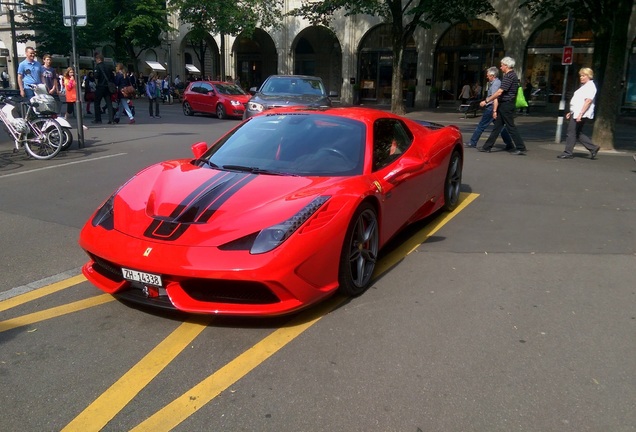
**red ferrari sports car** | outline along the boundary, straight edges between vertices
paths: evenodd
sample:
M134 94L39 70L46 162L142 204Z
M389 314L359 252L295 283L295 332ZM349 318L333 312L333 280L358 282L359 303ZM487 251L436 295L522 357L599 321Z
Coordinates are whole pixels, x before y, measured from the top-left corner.
M462 137L458 128L418 122L376 109L352 108L290 108L273 110L246 120L209 147L203 142L192 145L193 158L168 161L151 166L131 178L101 205L82 228L79 243L91 258L83 267L83 273L95 286L122 299L194 313L270 317L295 311L322 300L337 291L350 296L360 295L370 285L379 249L402 228L441 209L453 211L459 200L463 161Z

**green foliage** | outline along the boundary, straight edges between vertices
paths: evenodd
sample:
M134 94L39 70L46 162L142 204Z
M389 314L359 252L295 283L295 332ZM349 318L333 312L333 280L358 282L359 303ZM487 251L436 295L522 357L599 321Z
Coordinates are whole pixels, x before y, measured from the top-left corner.
M119 61L126 61L136 56L134 49L141 50L161 45L161 33L169 30L166 13L165 0L87 0L87 26L76 27L76 48L78 52L94 52L96 48L105 45L113 45ZM71 29L64 26L62 18L62 2L58 0L44 0L35 4L25 3L24 10L21 14L23 21L16 26L21 30L29 30L29 32L16 37L19 42L35 41L40 52L46 52L54 54L68 55L72 52Z
M24 3L24 8L20 15L23 21L16 21L17 30L29 30L29 32L16 35L16 40L20 42L35 41L40 53L46 53L68 55L72 52L71 27L65 27L62 19L63 13L62 2L58 0L43 0L37 4ZM92 10L95 16L107 17L107 11L104 7L104 1L98 0L87 0L88 26L76 27L76 50L81 51L91 51L106 40L107 33L103 33L101 23L90 19Z
M342 11L345 16L360 14L365 14L383 18L388 23L397 22L404 22L406 28L417 26L428 28L434 23L452 23L467 20L479 15L490 15L496 13L488 0L418 0L403 2L399 0L328 0L320 2L316 2L309 0L303 0L299 8L292 10L289 14L293 16L300 16L315 24L328 25L337 11Z
M240 34L251 35L257 26L265 28L274 28L279 26L282 16L283 0L238 0L234 1L220 0L176 0L171 2L170 9L176 13L182 22L190 24L193 30L201 34L205 33L214 34L238 35Z

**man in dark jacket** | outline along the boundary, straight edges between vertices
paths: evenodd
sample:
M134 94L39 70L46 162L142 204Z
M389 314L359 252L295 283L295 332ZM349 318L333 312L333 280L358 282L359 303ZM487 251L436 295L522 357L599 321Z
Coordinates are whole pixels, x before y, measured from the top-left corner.
M114 83L114 74L112 66L104 63L104 57L100 54L96 54L95 58L96 64L94 74L96 85L94 108L95 118L92 123L97 124L102 123L101 116L101 102L104 97L106 100L106 105L108 109L109 119L108 124L113 124L114 120L114 113L111 98L111 93L109 89L109 82Z

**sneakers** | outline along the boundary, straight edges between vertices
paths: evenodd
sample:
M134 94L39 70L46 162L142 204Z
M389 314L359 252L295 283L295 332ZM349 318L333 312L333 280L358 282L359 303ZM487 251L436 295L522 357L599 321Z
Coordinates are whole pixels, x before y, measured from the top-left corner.
M510 152L510 154L515 155L526 155L526 151L525 149L523 150L515 150Z
M136 123L134 118L129 120L129 124L134 124Z
M562 153L562 154L557 156L557 158L562 159L573 159L573 155L569 153Z
M155 116L154 115L150 115L150 118L155 118Z
M490 153L492 149L483 147L478 147L477 149L479 152Z
M474 148L478 147L476 145L472 145L469 143L464 143L464 147L467 148Z

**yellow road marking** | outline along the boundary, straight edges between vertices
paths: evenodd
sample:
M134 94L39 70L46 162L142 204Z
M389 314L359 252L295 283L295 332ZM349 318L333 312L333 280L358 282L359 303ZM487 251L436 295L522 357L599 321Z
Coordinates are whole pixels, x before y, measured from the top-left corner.
M63 429L63 431L100 431L118 413L151 381L208 326L213 317L197 318L189 322L183 323L134 366Z
M347 299L339 295L329 300L292 320L289 325L275 331L240 355L213 374L208 377L134 428L131 432L145 432L170 431L262 363ZM412 252L449 221L464 208L477 198L479 194L466 194L462 193L460 197L460 203L454 213L446 213L437 218L405 243L405 247L401 247L386 256L382 261L383 272L390 268L401 259Z
M79 275L69 278L35 290L0 302L0 312L4 311L9 309L45 296L62 290L86 281L86 278L82 275Z
M14 328L28 325L67 314L110 302L114 301L114 297L109 294L103 294L98 296L78 301L64 305L25 315L0 322L0 333Z
M344 301L346 298L337 295L291 320L287 326L276 330L230 362L213 374L208 377L137 426L131 431L169 431L185 420L222 392L269 358Z
M405 257L414 251L429 238L432 236L477 198L480 194L468 193L460 193L460 201L456 209L450 213L444 213L429 223L424 228L408 238L405 242L382 258L378 263L374 272L374 279L385 273L392 267Z

